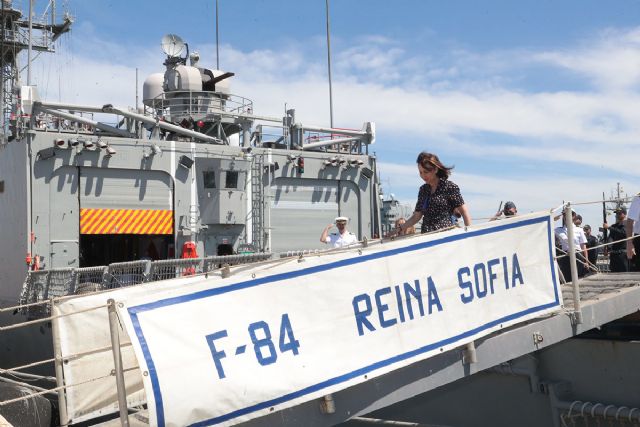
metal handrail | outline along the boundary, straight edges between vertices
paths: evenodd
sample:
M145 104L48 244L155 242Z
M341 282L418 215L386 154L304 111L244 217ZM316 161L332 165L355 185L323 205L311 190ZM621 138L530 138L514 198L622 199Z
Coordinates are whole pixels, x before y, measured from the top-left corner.
M170 259L153 261L149 260L143 260L113 263L107 266L101 266L77 268L61 268L45 270L29 271L22 290L20 302L22 312L26 314L31 318L39 318L49 315L50 306L33 304L42 301L46 301L52 298L131 286L146 283L211 272L224 265L235 265L262 261L272 258L272 253L256 253L181 259Z
M573 292L575 324L582 324L582 316L578 276L576 251L574 237L574 231L572 217L571 203L567 202L564 208L564 219L566 224L569 250L571 279Z
M182 116L193 116L214 114L222 112L237 114L252 114L253 110L253 102L249 99L241 96L229 94L230 95L209 91L174 91L161 94L151 99L144 100L145 104L151 104L151 108L161 115L169 117L173 115Z

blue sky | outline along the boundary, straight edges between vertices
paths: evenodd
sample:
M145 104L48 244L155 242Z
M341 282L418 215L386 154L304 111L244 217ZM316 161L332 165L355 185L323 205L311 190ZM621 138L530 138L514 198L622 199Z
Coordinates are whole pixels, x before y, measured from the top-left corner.
M418 152L425 150L438 154L445 164L456 165L452 180L459 184L475 219L489 217L501 201L514 200L522 213L551 208L568 199L577 202L598 200L619 182L629 194L640 191L640 0L606 2L591 0L539 1L426 1L332 0L331 4L334 122L337 127L360 128L365 121L377 122L377 142L372 148L378 156L385 191L413 205L420 184L414 161ZM167 33L178 34L201 54L203 64L215 66L215 1L139 2L85 0L66 3L76 22L71 33L60 38L57 56L40 57L34 67L34 80L45 98L87 104L135 104L135 68L140 70L140 82L150 73L163 71L160 38ZM220 68L236 73L231 92L253 99L257 114L280 116L287 102L303 123L325 125L329 123L325 33L325 1L258 0L220 0ZM600 206L578 208L593 226L601 220Z

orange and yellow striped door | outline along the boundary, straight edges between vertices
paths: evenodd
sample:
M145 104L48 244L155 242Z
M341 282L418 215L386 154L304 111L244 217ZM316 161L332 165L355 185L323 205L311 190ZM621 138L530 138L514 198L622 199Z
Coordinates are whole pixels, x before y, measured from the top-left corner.
M157 209L112 209L82 208L80 211L80 234L87 234L95 235L106 234L125 234L150 235L173 234L173 210Z

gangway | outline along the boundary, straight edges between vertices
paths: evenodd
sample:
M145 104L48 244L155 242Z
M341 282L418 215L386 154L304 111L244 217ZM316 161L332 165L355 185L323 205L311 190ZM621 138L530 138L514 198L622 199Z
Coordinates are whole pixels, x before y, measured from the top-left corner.
M257 404L249 402L197 425L231 425L243 421L245 426L406 425L487 425L483 407L497 407L502 417L490 416L491 425L583 425L588 417L611 421L640 422L636 385L640 376L633 367L640 348L633 338L587 334L640 311L640 273L598 273L567 283L557 283L550 216L539 213L507 221L405 240L363 242L351 249L304 254L248 265L208 270L206 282L196 275L75 297L56 297L49 303L54 337L66 334L66 343L55 347L57 387L51 391L59 393L61 411L74 398L75 416L60 412L63 424L89 421L78 416L102 406L79 408L86 393L93 393L110 407L94 414L121 413L107 425L117 425L127 419L130 425L165 425L162 398L171 402L173 391L191 393L187 388L171 389L169 376L178 372L177 380L191 385L184 363L206 363L194 372L213 388L229 385L227 378L249 384L243 393L279 384L274 373L300 370L300 362L324 369L308 356L317 339L325 351L319 361L335 368L311 380L311 395L305 398L304 382L290 384L296 395L258 396ZM401 300L402 285L395 287L398 305L391 313L386 306L395 302L388 280L399 277L426 253L438 268L423 270L415 285L405 283L405 300ZM166 330L166 320L181 321L200 309L205 308L203 320L183 337ZM525 394L520 390L504 402L488 402L509 377L527 384ZM436 315L444 313L446 323L463 314L468 317L454 335L438 335L437 329L423 329L438 324ZM417 341L410 346L428 344L423 351L387 350L384 343L397 346L389 337L413 340L427 333L426 341ZM248 326L252 342L225 340L237 331L232 323L223 323L228 309L237 325ZM463 244L466 251L463 258L448 266L438 262L449 246ZM322 338L302 318L311 314L308 319L321 325L336 322ZM346 296L347 313L329 313L321 307L332 307ZM247 306L240 310L217 296L234 295ZM166 353L162 348L176 350L195 335L197 347ZM93 373L66 371L82 360ZM351 280L334 283L333 278L347 267ZM458 275L453 288L439 285L456 270ZM345 327L359 344L346 350ZM344 292L321 301L314 288L328 292ZM77 330L72 316L90 314L94 317L83 317L83 328ZM495 278L497 298L485 301ZM285 361L276 369L260 370L275 363L278 356ZM347 371L356 368L345 376L330 378L335 370ZM597 383L584 382L584 367ZM247 421L238 416L252 412L260 415ZM191 354L204 350L204 358L190 360ZM87 332L91 343L72 337ZM203 408L202 403L187 401L187 408ZM467 308L449 313L444 309L456 305ZM381 346L377 348L362 346L366 339ZM267 310L277 311L279 328ZM506 247L510 257L494 258ZM417 330L410 327L416 319L423 322ZM289 301L281 300L291 292L298 296ZM153 338L154 328L159 328L162 338ZM141 386L149 376L154 387ZM357 279L364 271L370 274L368 280ZM485 289L481 289L477 278L484 276ZM250 377L243 377L238 369L251 371ZM223 324L211 325L212 318L220 318ZM207 346L199 342L205 330ZM169 340L161 348L155 340ZM475 273L475 292L470 285ZM392 335L383 335L393 325ZM262 312L262 301L270 301Z
M240 424L245 427L288 426L303 426L317 427L337 425L342 423L346 426L363 426L370 425L402 427L443 426L439 423L433 424L393 421L370 417L371 412L393 413L394 405L471 376L482 371L496 369L515 359L531 354L575 337L585 332L639 311L640 303L640 273L611 273L592 275L582 280L580 293L584 320L581 325L574 325L571 283L562 285L565 304L562 312L529 321L495 333L475 342L477 363L468 363L465 347L454 349L402 369L333 394L322 399L309 402ZM548 401L549 408L566 412L568 408L553 393L540 377L538 383L530 385ZM147 426L148 418L143 410L136 418L131 417L132 425ZM620 420L629 420L630 408L623 408L618 414ZM631 413L631 419L638 423L640 412ZM519 373L517 368L504 368L514 375ZM619 408L607 411L613 416ZM119 421L114 421L105 425L119 425ZM578 414L582 401L574 412ZM495 425L502 425L496 421Z

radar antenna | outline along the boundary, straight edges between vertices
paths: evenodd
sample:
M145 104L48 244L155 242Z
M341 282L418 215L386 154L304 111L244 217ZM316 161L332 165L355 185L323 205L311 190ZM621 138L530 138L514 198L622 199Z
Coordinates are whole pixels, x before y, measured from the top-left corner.
M185 44L181 38L177 35L173 34L168 34L163 36L161 44L163 52L170 58L179 58L185 48Z

